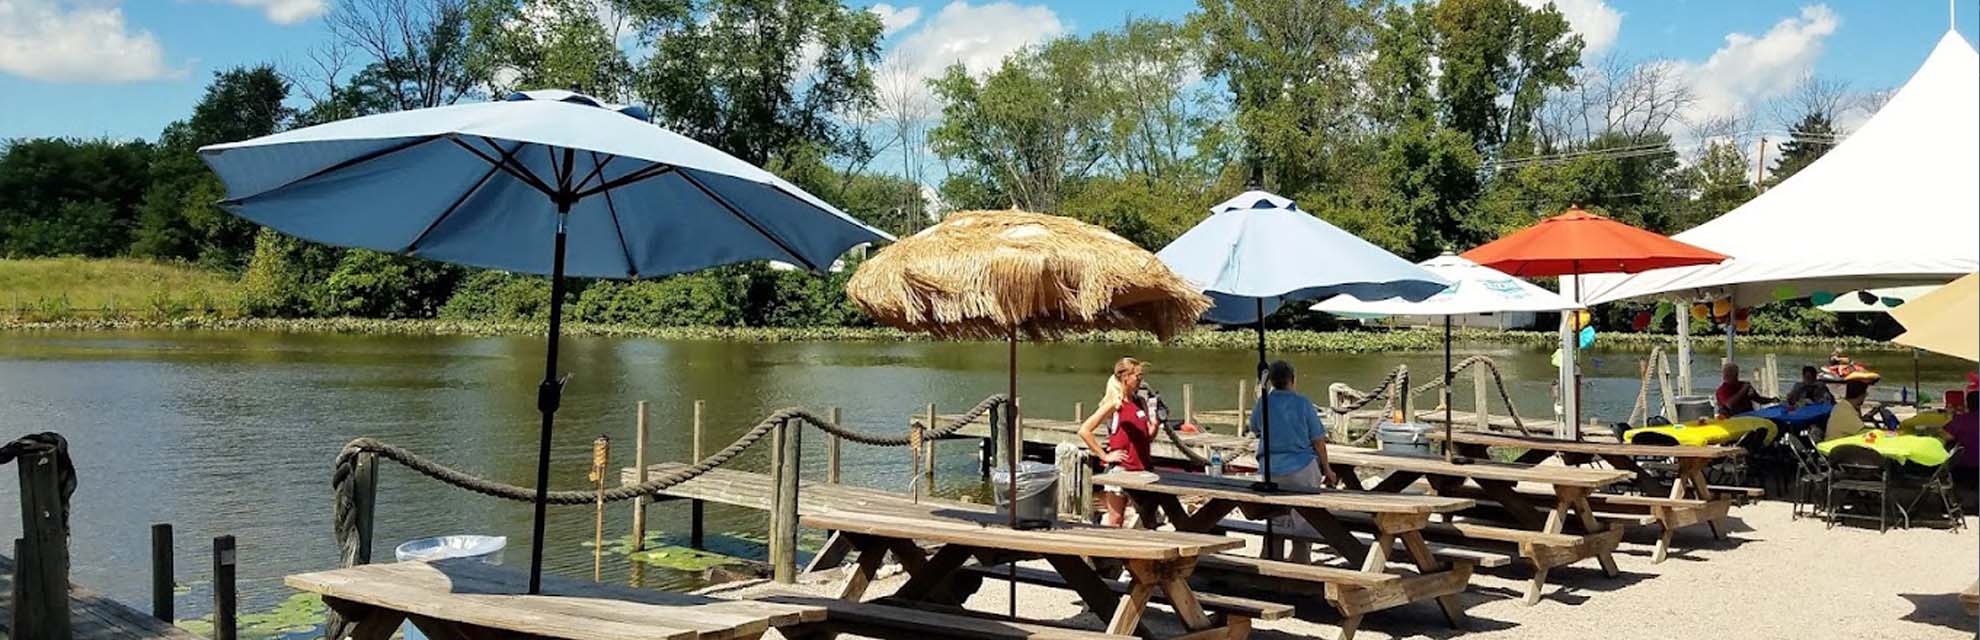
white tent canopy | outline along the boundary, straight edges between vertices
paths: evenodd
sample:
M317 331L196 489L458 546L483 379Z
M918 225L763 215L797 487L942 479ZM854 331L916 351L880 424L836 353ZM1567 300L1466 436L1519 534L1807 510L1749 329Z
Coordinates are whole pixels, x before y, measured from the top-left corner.
M1941 287L1943 285L1919 285L1915 286L1871 289L1838 293L1835 300L1827 304L1818 305L1817 308L1834 313L1853 313L1888 312L1896 307L1885 304L1886 299L1904 302L1911 300ZM1864 292L1875 298L1875 302L1864 302L1861 297Z
M1504 312L1548 312L1580 308L1578 304L1555 293L1453 254L1447 253L1417 264L1426 270L1453 282L1451 286L1420 302L1411 302L1398 298L1364 301L1345 295L1336 296L1312 306L1313 310L1341 315L1358 316L1420 315L1443 316Z
M1839 292L1865 288L1944 283L1980 268L1980 201L1973 183L1980 169L1980 55L1958 32L1948 32L1916 73L1883 108L1841 144L1776 187L1713 220L1673 236L1678 240L1734 257L1717 265L1663 269L1631 275L1586 276L1582 300L1590 304L1651 296L1692 299L1730 295L1741 305L1770 301L1776 288L1789 287L1801 298L1817 291Z

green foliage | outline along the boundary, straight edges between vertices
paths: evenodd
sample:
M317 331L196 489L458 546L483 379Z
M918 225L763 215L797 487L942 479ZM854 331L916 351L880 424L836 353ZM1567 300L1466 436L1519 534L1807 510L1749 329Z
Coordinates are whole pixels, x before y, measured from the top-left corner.
M571 308L572 318L584 322L646 326L732 326L741 324L743 291L741 283L718 272L689 274L629 283L599 281L588 286Z
M459 269L442 263L366 250L353 250L345 253L336 268L322 283L316 298L320 315L390 318L432 317L448 299L458 278Z
M513 71L513 78L494 88L496 96L509 90L546 88L569 89L613 100L623 99L633 67L599 17L597 0L469 0L467 13L469 28L467 65L483 72L498 69Z
M637 65L632 94L653 107L664 126L758 165L799 145L820 144L836 153L858 144L839 124L839 117L872 104L874 88L871 67L878 57L881 25L876 14L831 0L789 0L777 3L755 0L619 0L615 5L626 13L651 54Z
M1563 16L1550 2L1535 10L1516 0L1442 0L1416 9L1426 14L1435 44L1434 54L1440 62L1437 91L1447 126L1471 135L1477 149L1484 151L1527 140L1535 117L1548 91L1573 84L1569 71L1578 66L1583 44L1581 37L1573 33Z
M1234 122L1244 144L1243 156L1257 167L1267 186L1287 194L1314 193L1337 185L1350 170L1345 150L1358 143L1360 75L1354 65L1341 62L1366 58L1372 55L1378 3L1359 3L1346 0L1199 0L1199 10L1188 18L1188 27L1201 38L1202 70L1206 77L1224 82L1235 109Z
M439 310L438 317L457 320L534 321L547 321L550 296L550 283L546 278L514 274L500 271L485 270L471 274L462 280L458 289Z
M152 148L147 143L44 138L7 141L0 149L0 257L23 257L66 255L105 257L120 254L129 243L146 183Z
M65 257L16 260L0 259L0 315L32 315L44 320L63 320L79 316L116 318L133 317L160 319L197 312L231 317L240 311L235 283L226 277L186 265L125 258L97 259Z
M290 86L270 65L237 68L217 73L190 118L169 124L161 135L159 147L150 167L151 177L131 251L141 256L195 260L211 267L232 270L242 269L253 252L256 225L223 211L215 204L226 194L222 185L197 157L196 150L205 145L249 139L275 133L295 114L285 103Z
M1059 212L1071 185L1091 174L1104 156L1109 133L1104 105L1118 97L1104 90L1097 74L1093 49L1077 39L1061 39L1013 55L980 80L960 64L951 66L940 78L931 81L931 88L943 101L942 121L929 132L930 145L940 156L961 161L971 183L986 185L991 192L1009 198L1009 202L957 202L958 207L1001 208L1012 206L1031 211Z
M1691 228L1732 210L1758 194L1748 174L1749 162L1737 146L1722 140L1709 143L1697 161L1686 172L1685 179L1694 196L1682 214L1671 222L1671 230L1678 231Z
M1829 116L1822 113L1808 113L1790 129L1789 140L1780 144L1779 154L1770 170L1768 178L1770 184L1779 184L1824 155L1836 145L1835 140L1838 134Z

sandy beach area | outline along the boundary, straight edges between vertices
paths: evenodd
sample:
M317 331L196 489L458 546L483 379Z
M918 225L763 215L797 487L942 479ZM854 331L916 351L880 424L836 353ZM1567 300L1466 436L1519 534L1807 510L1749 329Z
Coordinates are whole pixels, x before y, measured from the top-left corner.
M1593 560L1553 571L1543 601L1528 608L1519 599L1529 574L1519 566L1480 570L1461 599L1470 618L1464 629L1450 629L1433 603L1423 602L1370 614L1362 623L1357 639L1425 638L1510 639L1832 638L1943 639L1975 637L1975 622L1959 605L1955 594L1975 581L1980 542L1972 516L1961 533L1922 527L1885 533L1856 526L1827 527L1819 520L1792 520L1787 502L1763 502L1734 509L1732 532L1726 541L1712 540L1702 526L1683 530L1668 561L1652 565L1649 557L1658 531L1653 527L1632 529L1616 556L1621 576L1606 578ZM1084 611L1072 592L1026 585L1018 588L1021 617L1096 629L1103 621ZM1335 638L1340 617L1318 598L1300 604L1295 618L1257 623L1253 638ZM754 583L718 586L710 592L743 597L792 588L820 595L837 594L836 576L814 574L796 588ZM1004 612L1008 589L1002 581L989 581L966 603L970 610ZM1174 617L1158 605L1148 620L1157 634L1180 632ZM872 585L868 598L890 594L904 579L897 575Z

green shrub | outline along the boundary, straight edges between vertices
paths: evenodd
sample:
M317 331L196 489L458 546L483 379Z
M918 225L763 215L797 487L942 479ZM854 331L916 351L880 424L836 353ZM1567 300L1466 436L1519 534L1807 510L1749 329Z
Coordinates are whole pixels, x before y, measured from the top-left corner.
M457 279L456 269L442 263L366 250L353 250L346 253L336 268L320 286L316 297L319 315L382 318L420 318L434 316L450 294Z
M740 284L718 270L629 283L601 281L587 287L574 306L572 318L584 322L656 327L661 326L737 326L743 321Z
M490 270L477 272L463 279L452 295L438 311L439 317L458 320L511 321L520 320L542 321L547 319L550 296L550 284L546 278Z

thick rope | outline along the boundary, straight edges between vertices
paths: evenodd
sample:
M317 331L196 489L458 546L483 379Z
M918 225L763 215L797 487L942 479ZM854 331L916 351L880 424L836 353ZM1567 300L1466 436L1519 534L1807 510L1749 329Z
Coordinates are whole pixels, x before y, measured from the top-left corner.
M1491 375L1497 390L1516 428L1523 432L1525 428L1523 422L1518 415L1505 385L1504 380L1495 362L1488 357L1481 355L1476 355L1468 358L1453 366L1448 374L1453 377L1474 365L1483 365ZM1438 379L1412 389L1412 396L1443 386L1443 379ZM1486 407L1476 407L1475 411L1485 411Z

